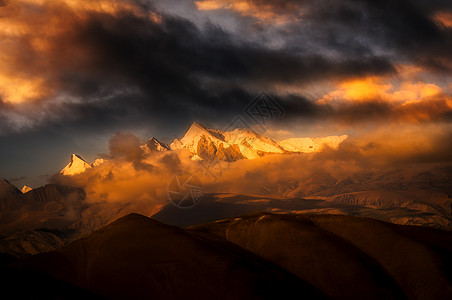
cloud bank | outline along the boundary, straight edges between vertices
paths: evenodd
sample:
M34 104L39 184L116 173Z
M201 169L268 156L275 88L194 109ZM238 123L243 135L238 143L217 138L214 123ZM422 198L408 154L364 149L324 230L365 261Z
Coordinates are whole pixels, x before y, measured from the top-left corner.
M389 1L323 0L319 1L215 0L186 1L182 4L174 1L116 0L89 1L57 0L2 0L0 7L0 155L6 178L16 166L11 163L16 155L27 156L25 147L13 147L18 142L41 144L42 137L57 136L49 142L45 149L32 154L34 161L38 160L51 148L77 144L80 138L87 140L110 135L117 131L139 131L146 127L146 133L173 138L194 120L221 129L243 112L243 108L264 90L280 103L287 116L267 129L290 131L297 136L306 136L308 132L325 131L327 136L345 134L358 136L373 131L376 137L387 126L403 135L404 127L419 126L420 134L427 138L434 133L421 129L441 126L444 132L450 131L452 79L452 29L450 21L452 6L446 1L399 0ZM188 9L181 12L181 5ZM63 149L69 153L75 150Z

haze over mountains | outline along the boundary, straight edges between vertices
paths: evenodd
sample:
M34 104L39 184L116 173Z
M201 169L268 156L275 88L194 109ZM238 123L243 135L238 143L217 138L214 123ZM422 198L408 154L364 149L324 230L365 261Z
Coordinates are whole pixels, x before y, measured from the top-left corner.
M287 298L296 293L312 299L407 299L448 299L451 295L452 219L450 213L452 195L451 166L430 165L399 168L366 167L361 160L337 159L349 145L347 136L292 139L277 142L246 129L227 131L211 130L194 122L182 138L167 145L153 137L144 144L134 135L119 133L110 139L110 153L90 164L74 153L69 163L47 185L33 189L24 187L22 191L5 179L0 181L0 274L9 291L16 290L22 297L31 297L29 291L18 288L18 280L33 288L34 296L68 298L77 295L84 298L139 299L146 297L173 299L211 298L228 299L264 299ZM198 204L189 209L182 209L169 202L169 182L187 175L194 176L204 193Z
M189 151L192 160L210 160L235 161L241 159L255 159L263 156L272 154L295 153L306 153L322 151L326 147L336 149L348 136L344 135L340 136L332 136L317 138L292 138L278 142L250 130L237 128L231 131L224 131L206 128L195 121L189 128L181 139L175 139L170 145L160 142L157 138L153 137L144 144L139 147L145 154L149 154L153 152L160 152L185 149ZM101 164L104 160L98 159L92 164L87 163L82 157L76 154L72 154L71 162L59 173L63 175L77 175L92 167Z
M438 0L339 1L247 0L0 0L0 299L292 299L452 299L452 16L452 1Z
M290 139L278 142L246 129L236 129L225 132L206 128L194 122L182 138L167 145L152 137L144 145L135 136L122 134L113 137L110 143L110 153L90 164L74 153L68 165L55 176L50 184L34 189L25 188L21 191L4 179L0 184L0 231L2 252L18 256L24 256L45 251L86 235L116 219L129 213L137 212L169 224L180 226L188 226L259 211L279 213L320 213L365 216L398 224L427 226L446 229L452 229L451 208L452 196L451 167L431 165L401 168L387 168L363 167L358 160L354 161L337 159L337 153L342 153L348 140L346 136L319 138ZM168 183L177 175L194 174L203 185L205 196L196 207L190 210L180 210L168 201Z
M391 169L384 171L368 172L364 170L352 171L344 171L334 174L321 161L317 166L309 158L323 151L335 153L348 136L333 136L322 138L293 138L277 142L247 129L236 129L226 132L206 128L195 122L189 128L181 139L175 139L169 146L153 137L138 148L143 154L142 160L146 165L155 167L155 154L161 161L170 156L177 161L171 153L186 153L190 161L200 161L202 166L215 165L201 174L198 168L194 173L202 177L204 183L212 182L212 192L235 192L235 194L254 194L292 199L314 199L320 203L324 202L329 203L312 209L320 212L352 214L363 214L399 224L427 225L443 228L451 228L451 213L452 185L449 179L452 173L449 167L430 167L406 169ZM243 164L250 160L268 165L261 172L276 172L268 164L276 163L271 159L277 154L283 161L274 167L288 168L284 165L293 165L296 172L288 177L283 170L277 170L278 177L256 182L249 176L260 168L253 167L249 169L245 168L242 180L235 177L231 179L226 175L229 171L236 176L241 176L233 170L241 170ZM60 174L78 174L94 166L101 166L106 160L97 160L90 166L77 155L72 155L73 161ZM296 205L284 209L268 206L264 210L300 212ZM222 175L219 179L210 177L218 166ZM183 168L194 170L185 164L184 167L171 165L170 168ZM212 220L207 214L200 222ZM309 155L300 158L290 154ZM241 182L245 187L234 189ZM218 165L224 161L235 164ZM331 207L334 205L343 205L343 208ZM226 181L226 191L222 180ZM337 169L346 167L336 165ZM259 189L251 189L257 185Z

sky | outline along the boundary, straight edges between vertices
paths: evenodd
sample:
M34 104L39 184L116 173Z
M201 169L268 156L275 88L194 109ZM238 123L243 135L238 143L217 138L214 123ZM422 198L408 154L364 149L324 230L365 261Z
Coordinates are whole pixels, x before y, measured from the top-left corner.
M346 134L352 137L355 146L365 150L379 149L382 156L415 163L444 163L452 161L452 37L452 2L445 0L321 0L317 1L291 0L154 0L0 0L0 177L17 184L39 185L65 166L74 152L91 162L109 149L110 138L119 132L132 133L143 141L154 136L167 143L180 137L194 120L210 128L222 129L243 112L245 107L263 92L279 103L286 114L267 126L265 134L276 140L295 137L338 135Z

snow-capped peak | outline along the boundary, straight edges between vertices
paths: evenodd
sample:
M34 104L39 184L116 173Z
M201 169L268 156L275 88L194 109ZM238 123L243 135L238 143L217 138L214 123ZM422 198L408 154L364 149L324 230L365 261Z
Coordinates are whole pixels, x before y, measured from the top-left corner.
M193 159L206 158L214 158L222 160L236 160L242 158L254 159L268 153L283 153L285 150L272 140L247 129L237 129L225 132L218 130L208 129L195 121L180 140L175 140L170 146L171 150L180 149L188 149L192 154Z
M232 161L245 158L250 159L254 159L269 154L278 154L294 152L315 152L322 151L326 146L335 149L348 137L346 135L342 136L332 136L320 138L295 138L277 142L267 137L250 130L237 128L229 131L216 130L207 128L197 122L193 122L181 139L175 139L169 146L160 142L156 139L152 138L144 145L140 147L147 152L185 149L189 151L193 160L214 159Z
M257 158L267 153L285 153L284 149L277 143L271 139L261 135L253 131L246 129L234 129L234 130L223 133L225 139L228 143L238 145L239 149L243 156L249 159Z
M166 144L161 142L157 139L153 137L147 141L145 145L141 146L141 149L147 153L158 151L165 151L169 150L169 146Z
M32 188L27 186L28 185L24 185L22 189L21 190L22 193L24 194L32 190Z
M61 170L60 174L70 176L80 174L84 172L92 166L86 162L83 158L76 154L72 154L70 163L62 170Z
M183 144L188 144L194 140L195 140L202 136L202 135L207 136L211 138L220 142L224 142L222 137L219 131L208 129L200 124L194 121L183 137L180 141Z
M199 141L202 140L202 144L213 142L216 145L224 144L222 145L228 147L230 146L225 143L223 135L222 137L220 133L221 132L208 129L196 122L194 122L186 132L180 140L176 139L173 142L170 146L171 150L182 149L189 149L193 154L197 154Z

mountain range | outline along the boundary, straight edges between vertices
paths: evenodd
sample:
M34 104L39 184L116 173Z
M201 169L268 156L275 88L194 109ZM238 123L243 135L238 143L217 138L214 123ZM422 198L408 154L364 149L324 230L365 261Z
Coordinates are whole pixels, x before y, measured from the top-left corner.
M56 180L44 186L33 189L24 187L22 191L5 179L0 180L0 256L20 258L54 250L86 236L120 218L132 213L140 213L162 223L179 227L195 226L258 212L301 215L314 214L342 215L366 217L395 224L426 226L450 231L452 227L451 205L452 193L452 183L449 179L452 169L447 166L426 167L418 169L394 169L375 172L359 172L340 177L321 168L316 168L291 179L275 177L272 182L260 184L258 193L237 193L219 190L207 192L197 206L191 209L183 210L176 207L164 198L158 202L146 201L132 197L118 201L101 201L91 198L84 187L71 184L78 177L71 177L99 167L107 160L101 158L90 164L74 153L69 163L57 177L66 180ZM265 160L271 155L277 154L281 157L296 158L309 157L309 153L322 151L323 147L337 148L346 137L339 137L290 139L278 142L246 129L236 129L225 132L206 128L194 122L181 139L176 139L169 146L153 137L139 148L143 155L160 159L171 152L182 151L188 153L190 164L198 165L198 161L214 159L241 162ZM107 167L105 174L97 179L109 181L113 176ZM299 156L294 153L308 153Z
M176 139L169 145L164 143L153 137L140 147L144 154L148 154L156 152L183 150L189 151L192 160L208 160L235 161L241 159L256 159L263 156L274 154L307 153L322 151L326 147L337 149L342 142L349 137L347 135L312 138L292 138L277 142L251 130L238 128L231 131L224 131L207 128L194 121L181 139ZM91 164L87 162L80 156L76 154L72 154L70 163L59 173L63 175L76 175L81 173L104 162L104 159L98 159Z
M149 171L133 165L134 161L121 158L108 165L108 157L89 163L74 153L69 163L49 184L33 189L25 187L20 190L6 179L0 180L0 277L5 294L15 293L16 298L61 299L194 299L287 299L295 294L310 299L448 299L452 296L451 201L452 197L451 166L429 166L420 168L351 172L344 177L319 166L290 178L275 176L271 182L260 181L258 193L240 193L216 191L205 192L198 204L191 209L180 209L165 199L157 201L132 196L134 187L119 181L120 189L125 189L126 198L115 201L93 197L89 186L77 185L78 180L98 180L111 190L116 187L110 184L117 174L110 169L128 165L127 184L134 184L134 174L160 174L161 169ZM153 137L138 148L141 157L153 158L155 163L180 151L189 165L201 165L203 160L219 160L241 165L275 158L304 159L303 164L326 147L336 149L348 137L305 138L276 141L246 129L223 131L208 129L194 122L181 139L177 139L168 145ZM146 193L155 192L149 185L157 177L145 177ZM262 172L267 172L265 163Z
M167 147L172 150L183 149L188 149L192 155L192 159L216 159L229 161L233 161L239 159L254 159L271 154L297 152L307 152L320 151L325 147L337 148L348 136L332 136L321 138L293 138L277 142L269 138L250 130L237 128L230 131L225 131L209 129L196 122L194 122L180 140L176 139Z

